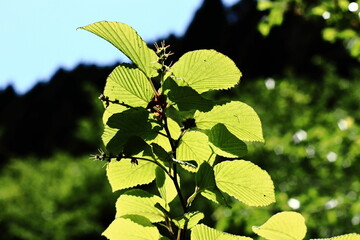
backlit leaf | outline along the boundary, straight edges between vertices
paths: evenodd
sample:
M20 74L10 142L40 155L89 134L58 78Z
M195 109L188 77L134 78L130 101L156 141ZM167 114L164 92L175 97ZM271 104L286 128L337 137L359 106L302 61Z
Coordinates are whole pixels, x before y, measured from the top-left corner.
M131 137L139 137L145 140L150 140L155 138L158 133L160 127L154 122L149 120L149 112L142 108L138 108L134 109L129 109L124 111L120 113L114 114L109 118L105 126L103 135L102 136L103 141L108 151L114 154L119 153L123 151L123 147Z
M177 191L173 182L167 174L165 174L164 170L159 167L156 170L156 184L159 192L166 205L167 205L172 201L174 200L177 195Z
M220 106L215 106L211 111L207 112L203 112L197 111L194 116L196 125L197 128L207 130L205 129L210 129L219 123L222 123L229 131L231 133L238 138L243 141L253 141L264 142L262 131L261 123L259 118L256 112L251 107L244 103L236 101L231 102Z
M133 216L128 216L120 218L116 218L108 227L102 234L102 235L106 237L110 240L150 240L159 239L160 235L158 229L153 225L152 225L150 221L144 217L140 216L132 215Z
M232 196L250 206L265 206L275 202L274 189L273 183L267 172L261 169L261 168L250 162L242 160L235 160L233 161L225 161L217 164L214 168L216 184L220 190Z
M240 71L232 60L226 56L214 50L198 50L196 51L192 51L185 54L174 64L171 70L175 77L174 80L180 86L189 86L199 93L205 92L212 89L226 89L232 87L239 82L241 75L242 75Z
M199 224L194 227L191 232L191 239L194 240L243 240L251 240L251 238L247 237L240 236L234 235L216 230L216 229L211 228L203 224Z
M231 158L240 157L244 156L247 152L247 148L246 144L242 141L240 140L227 130L227 128L222 124L217 124L213 127L212 127L208 134L209 140L213 149L215 153L221 156Z
M224 197L221 192L216 185L215 181L215 177L213 169L208 162L203 162L200 166L196 174L196 187L198 188L198 192L204 197L218 204L227 205L226 201Z
M147 218L152 222L159 222L164 220L163 214L160 210L155 207L155 204L158 203L165 207L164 200L157 196L140 189L133 189L128 191L127 191L121 195L118 199L116 203L116 218L128 215L139 215Z
M204 218L204 214L201 212L197 211L195 212L190 212L185 214L182 217L175 219L174 220L175 225L182 229L184 229L186 224L187 229L190 229L194 227L198 222Z
M314 239L311 240L360 240L360 234L350 233L351 234L347 234L343 235L330 238Z
M115 22L101 21L80 28L88 31L93 33L106 40L116 47L130 59L134 63L138 66L141 71L143 71L148 78L158 75L157 70L161 65L157 63L158 57L154 51L150 49L133 28L123 23Z
M137 68L128 64L122 64L114 69L107 79L104 91L104 95L113 101L116 100L120 102L120 103L124 103L133 107L146 107L148 103L153 99L154 93L151 84L145 75Z
M150 143L155 143L162 147L162 148L168 152L172 151L168 136L167 138L166 136L166 132L163 128L160 132L162 134L158 134L155 139L149 139L152 141L148 141L150 145ZM171 135L172 139L176 139L179 137L181 130L177 122L176 122L170 118L167 118L167 120L169 131Z
M169 78L168 78L165 83L163 87L163 88L167 88L165 92L167 92L168 100L173 103L179 111L185 111L194 110L196 109L200 111L210 111L213 106L211 101L204 98L197 92L193 89L191 87L185 86L179 86L175 83L173 79Z
M208 138L205 134L197 131L189 131L182 137L179 146L177 150L177 159L183 161L189 161L193 160L197 162L198 166L200 166L202 162L206 161L212 164L214 160L214 155L212 150L209 145ZM194 168L185 168L190 171L194 171Z
M262 225L258 227L254 227L252 228L255 233L264 238L270 240L301 240L305 237L307 229L306 228L305 221L304 217L300 214L295 212L283 212L276 214L269 219Z
M123 159L120 161L116 161L114 160L109 163L107 169L107 176L113 191L115 191L132 187L139 185L147 184L151 182L155 179L155 171L157 166L154 163L142 160L138 160L138 165L131 163L129 159Z

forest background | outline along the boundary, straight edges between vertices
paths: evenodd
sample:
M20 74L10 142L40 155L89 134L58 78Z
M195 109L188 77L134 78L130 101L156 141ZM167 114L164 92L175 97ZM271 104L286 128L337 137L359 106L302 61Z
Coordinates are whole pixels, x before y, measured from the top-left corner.
M269 172L274 181L277 203L265 208L250 208L241 203L234 203L232 208L219 207L206 201L197 203L203 212L211 213L210 224L225 232L254 237L250 226L260 225L277 211L292 210L301 212L307 220L308 231L307 238L335 236L350 232L359 232L360 224L360 124L360 45L359 34L360 30L359 11L349 8L351 2L346 0L332 1L292 1L286 0L270 1L260 4L253 0L242 0L230 7L225 7L220 0L204 0L184 35L180 37L171 35L165 40L171 47L174 61L185 52L197 49L215 49L233 59L243 74L240 84L234 88L223 92L217 98L238 99L254 107L262 122L266 144L251 144L247 158ZM101 119L103 108L98 98L103 90L106 78L115 66L100 67L80 64L71 71L58 70L48 82L39 83L27 93L18 96L11 85L0 92L0 229L3 239L105 239L99 235L113 220L115 213L114 205L119 193L112 193L106 177L104 163L90 160L88 156L102 147L101 141L102 127Z

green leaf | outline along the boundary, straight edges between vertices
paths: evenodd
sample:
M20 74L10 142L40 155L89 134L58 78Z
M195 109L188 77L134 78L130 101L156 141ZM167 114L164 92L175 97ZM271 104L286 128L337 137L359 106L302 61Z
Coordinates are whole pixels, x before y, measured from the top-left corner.
M360 236L359 234L351 233L349 234L347 234L343 235L330 238L314 239L310 239L313 240L360 240Z
M180 86L189 86L199 93L205 92L212 89L226 89L232 87L237 83L238 83L242 74L233 61L226 56L214 50L198 50L196 51L192 51L185 54L175 63L171 69L172 72L175 77L174 80Z
M260 142L264 142L262 131L261 123L259 118L255 111L251 107L244 103L236 101L231 102L220 106L216 106L210 111L205 113L197 111L194 116L197 129L203 129L205 130L210 129L219 123L224 124L228 131L238 138L243 141L248 141L250 142L255 141Z
M213 169L208 162L203 162L200 166L196 174L196 185L200 190L203 189L216 187L215 178L214 172Z
M190 87L186 86L178 86L174 80L169 77L165 82L163 88L164 88L169 100L175 104L177 110L182 111L197 110L205 112L210 110L213 106L212 102L202 97L200 94Z
M116 47L130 59L134 63L138 66L141 71L143 71L148 78L157 76L158 74L156 70L160 68L160 64L156 61L158 61L158 57L154 51L150 49L133 28L123 23L115 22L101 21L80 28L88 31L93 33L106 40Z
M177 160L185 161L189 161L193 160L197 162L198 166L199 166L205 161L209 162L209 164L213 165L215 155L209 145L208 138L205 134L197 131L189 131L181 138L177 152ZM188 167L183 167L186 169L193 172L195 169Z
M124 156L139 156L137 157L149 156L152 158L154 157L153 154L151 147L141 138L137 136L131 136L127 141L124 146L124 150L123 152Z
M124 106L117 104L110 104L109 106L105 108L105 110L103 114L102 121L103 119L103 123L105 126L111 116L115 114L123 112L127 110L128 110L128 108Z
M140 216L133 215L131 216L127 216L120 218L116 218L108 227L102 234L104 236L111 240L122 240L126 239L129 240L151 240L158 239L161 237L159 232L157 228L153 225L152 225L150 221L144 217Z
M176 226L177 226L181 229L184 229L186 224L187 229L190 229L194 227L198 222L204 218L204 214L202 212L196 211L197 212L192 212L186 213L181 217L173 220Z
M150 140L155 138L158 133L160 127L154 122L150 121L149 116L149 112L142 108L138 108L134 109L129 109L124 111L120 113L114 114L108 119L107 124L104 129L104 132L102 138L105 145L107 149L110 153L117 154L123 151L123 147L131 137L139 137L145 140Z
M197 191L201 193L202 196L218 204L220 204L228 206L224 197L221 192L216 185L215 181L215 177L213 169L209 164L208 162L203 162L199 168L196 174L196 185L198 190Z
M122 217L128 215L137 215L145 217L151 221L151 223L164 221L164 217L165 217L161 211L155 207L155 204L158 203L163 206L165 206L164 200L157 196L142 190L138 189L133 189L127 191L121 195L118 199L116 203L116 214L115 218Z
M246 144L242 141L240 140L227 130L227 128L222 124L216 124L215 126L211 128L208 135L212 148L216 154L220 155L221 156L230 158L241 157L247 154L247 148Z
M230 207L230 206L223 195L223 193L216 187L212 188L208 188L201 191L201 195L207 199L217 204L224 205L222 206Z
M232 196L250 206L265 206L275 202L275 198L273 182L267 172L250 162L242 160L235 160L233 161L225 161L217 164L214 168L216 184L220 190Z
M179 126L184 127L185 124L184 124L186 120L191 119L193 119L194 114L196 110L182 111L177 110L174 105L169 105L166 110L167 117L175 121ZM190 128L189 126L188 128Z
M172 151L170 143L168 138L165 136L163 136L167 134L166 133L164 129L163 129L159 132L163 134L158 134L155 139L150 139L151 141L151 143L155 143L160 146L166 151L168 152ZM167 118L168 127L172 138L175 139L176 139L179 137L181 130L177 122L169 118Z
M300 214L295 212L282 212L272 216L270 219L261 226L252 228L255 233L260 236L266 239L271 240L301 240L305 237L307 229L306 228L305 221L304 217Z
M191 239L194 240L243 240L251 240L251 238L247 237L239 236L219 231L202 224L200 224L195 226L192 230L191 235Z
M155 171L157 166L154 163L142 160L138 160L138 165L130 163L130 159L123 159L119 161L112 161L108 164L107 171L107 176L113 191L122 190L120 189L125 189L139 185L147 184L151 182L155 179Z
M159 167L156 170L156 184L159 192L166 205L167 205L172 201L174 200L177 195L177 191L173 182L167 174L165 174L164 170Z
M152 88L151 84L147 77L137 68L129 64L122 64L114 69L107 79L104 91L104 95L113 101L118 100L120 103L124 103L133 107L143 107L145 108L154 96L154 92Z

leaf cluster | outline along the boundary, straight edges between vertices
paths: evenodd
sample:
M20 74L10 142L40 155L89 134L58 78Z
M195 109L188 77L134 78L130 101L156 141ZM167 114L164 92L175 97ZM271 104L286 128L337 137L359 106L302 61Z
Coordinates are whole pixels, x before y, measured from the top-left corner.
M260 119L252 107L240 101L219 102L210 98L212 93L238 85L241 73L232 60L220 53L213 50L199 50L186 53L178 61L171 65L166 64L167 58L172 54L164 43L155 46L155 51L149 48L136 32L126 24L105 21L91 24L82 28L103 38L115 46L131 60L133 64L122 64L115 68L109 76L103 93L100 97L104 104L105 109L103 117L104 132L102 137L106 150L93 156L96 159L107 161L107 175L113 191L126 190L119 198L116 204L117 211L115 219L105 231L103 235L110 239L187 239L188 230L191 230L191 239L248 239L250 238L223 233L199 223L204 217L204 213L192 209L192 204L199 195L217 204L228 205L227 200L230 196L250 206L267 206L275 201L274 186L269 174L253 163L241 159L247 152L247 142L264 142ZM305 233L303 228L292 228L293 225L300 226L297 213L284 213L274 216L262 226L254 229L255 233L268 239L289 239L281 236L296 236L292 239L303 239ZM181 176L179 168L184 169L183 173L194 175L194 192L186 197L181 188ZM153 193L138 187L155 181L157 190Z

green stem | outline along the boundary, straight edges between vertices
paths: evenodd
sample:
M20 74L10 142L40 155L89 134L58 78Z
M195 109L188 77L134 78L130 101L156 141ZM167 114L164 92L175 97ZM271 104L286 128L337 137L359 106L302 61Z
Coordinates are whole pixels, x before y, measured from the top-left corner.
M185 200L183 196L178 182L177 175L177 164L173 162L171 163L173 170L173 175L171 178L177 191L184 214L188 212L188 208ZM172 149L173 156L176 160L176 151L177 145L175 141L171 138L171 134L168 127L167 117L165 115L164 120L164 127L166 134L167 135ZM186 236L187 227L185 225L184 229L178 229L178 233L177 240L185 240Z

